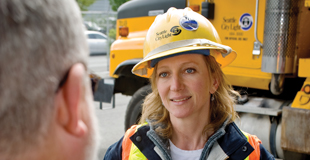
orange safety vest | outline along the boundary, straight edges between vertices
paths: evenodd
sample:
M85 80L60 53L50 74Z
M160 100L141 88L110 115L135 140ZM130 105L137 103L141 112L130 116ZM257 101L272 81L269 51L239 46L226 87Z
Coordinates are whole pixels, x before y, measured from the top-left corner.
M253 135L250 134L242 131L242 133L246 136L247 140L254 149L254 151L244 160L260 160L260 144L262 143L261 140L259 140L257 136Z
M122 146L122 160L147 160L147 159L143 154L134 144L130 139L130 138L138 129L140 127L144 125L146 124L144 124L142 125L134 125L129 129L126 132L123 139ZM260 160L260 147L261 141L254 135L252 135L242 131L242 133L246 136L247 140L254 149L254 151L244 160Z

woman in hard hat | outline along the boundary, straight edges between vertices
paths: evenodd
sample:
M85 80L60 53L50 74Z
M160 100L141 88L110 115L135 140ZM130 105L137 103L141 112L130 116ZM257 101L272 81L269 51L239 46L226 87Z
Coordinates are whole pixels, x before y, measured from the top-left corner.
M140 125L135 125L128 129L122 139L110 147L107 152L104 159L128 159L132 160L141 159L158 160L156 159L175 160L200 160L229 159L274 159L272 155L259 143L261 143L256 137L243 132L235 125L234 121L237 115L233 107L235 97L239 95L227 83L221 68L229 64L236 58L236 54L230 47L222 45L216 30L210 22L200 14L193 12L190 8L180 9L170 8L165 14L157 16L147 34L144 45L144 59L133 67L132 72L138 76L150 78L152 88L152 92L145 98Z

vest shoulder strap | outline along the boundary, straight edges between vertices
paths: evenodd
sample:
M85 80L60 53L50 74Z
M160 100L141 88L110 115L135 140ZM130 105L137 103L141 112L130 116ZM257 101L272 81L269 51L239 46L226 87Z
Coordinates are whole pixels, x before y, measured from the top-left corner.
M131 136L137 131L139 127L143 126L144 124L142 125L134 125L126 131L126 132L123 139L122 146L122 160L146 160L145 156L141 153L139 149L134 145L130 139Z
M246 136L247 140L254 149L254 151L245 159L248 160L260 160L260 148L261 140L259 140L257 136L253 135L250 134L243 131L241 132Z
M127 130L124 136L122 144L122 160L128 160L130 155L130 152L132 144L131 140L129 139L136 131L138 127L138 125L133 125L132 127Z

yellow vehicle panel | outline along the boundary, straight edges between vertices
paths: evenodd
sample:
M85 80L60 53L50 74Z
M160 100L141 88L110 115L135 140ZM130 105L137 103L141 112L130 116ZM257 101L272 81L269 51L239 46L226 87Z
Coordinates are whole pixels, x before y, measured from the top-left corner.
M306 90L307 91L304 91L302 90L298 92L291 106L293 107L291 108L295 108L306 109L310 110L310 95L309 91L310 85L310 78L307 78L305 81L303 86L302 89L305 89L305 86L308 86ZM307 92L309 93L306 93Z
M310 7L310 0L305 0L305 7Z
M127 60L139 58L142 58L143 54L143 50L141 49L141 45L143 46L144 41L144 37L142 38L138 38L129 40L124 38L124 40L122 39L118 40L115 42L114 42L112 47L111 46L110 61L110 72L109 70L110 76L115 76L114 73L118 65L123 62Z
M309 72L310 66L310 58L300 58L299 61L299 65L298 76L301 77L310 77L310 70Z
M302 90L297 93L296 97L295 97L293 102L292 105L293 108L297 108L306 109L310 110L310 70L309 72L310 64L310 58L300 58L299 61L299 65L298 76L301 77L307 77L307 78L304 83L302 87ZM305 86L309 86L306 89L305 88ZM305 89L306 90L304 92L303 89Z
M261 71L262 49L259 56L254 56L252 55L255 39L254 33L255 23L255 17L256 1L240 0L214 0L215 6L214 20L210 20L217 30L221 39L223 44L229 46L237 52L237 57L235 61L223 70L232 85L248 87L267 90L271 79L271 73L266 73ZM258 24L257 34L259 41L263 43L264 24L265 12L265 7L266 1L260 1L259 5ZM239 24L242 23L241 16L248 14L253 18L249 20L252 22L251 27L243 27Z
M255 23L255 13L256 1L240 0L233 0L235 1L227 0L218 0L214 2L215 4L215 14L214 20L210 20L217 30L219 34L223 44L227 45L234 49L238 54L237 59L230 66L237 66L247 68L261 68L261 56L257 57L253 57L252 53L254 45L255 39L254 33ZM264 24L265 10L265 1L260 1L259 5L258 28L258 39L263 43ZM252 18L252 25L248 29L240 26L240 22L239 21L242 15L247 13L250 14Z
M153 22L155 18L155 16L151 16L149 17L139 17L122 19L118 19L117 22L117 26L128 27L129 31L129 33L127 37L123 37L119 36L119 32L117 27L117 31L116 35L117 39L112 45L110 51L110 66L109 70L110 76L116 76L114 75L113 75L118 65L124 61L137 58L143 58L143 45L146 34L148 29Z
M235 86L242 86L252 88L267 90L269 89L269 85L271 77L271 74L269 73L261 72L261 70L259 69L251 69L239 67L228 66L228 67L223 68L223 72L224 72L227 78L227 79L230 83L231 84Z

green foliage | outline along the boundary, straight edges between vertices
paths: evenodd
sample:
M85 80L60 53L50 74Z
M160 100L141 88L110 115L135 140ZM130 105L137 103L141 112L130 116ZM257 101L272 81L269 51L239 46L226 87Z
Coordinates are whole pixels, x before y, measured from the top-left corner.
M110 29L109 32L109 37L114 40L116 39L116 29L112 28L114 29Z
M109 35L108 35L110 40L109 41L109 45L110 45L115 41L116 37L116 29L113 28L109 30Z
M97 0L76 0L76 2L77 2L79 6L81 11L87 11L87 8L95 2Z
M118 7L124 3L130 0L109 0L111 6L113 11L117 11Z

